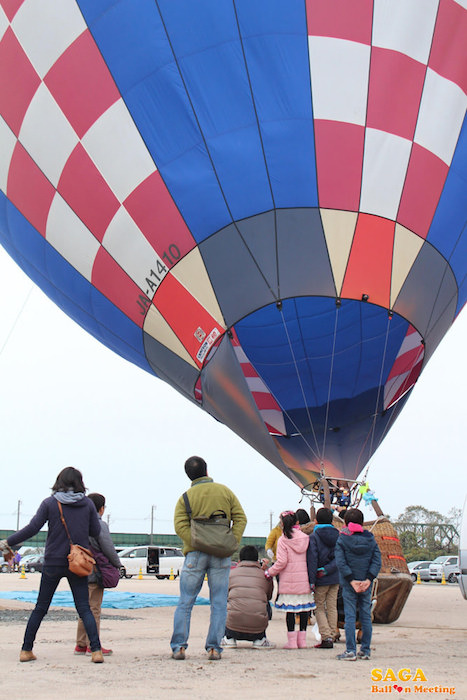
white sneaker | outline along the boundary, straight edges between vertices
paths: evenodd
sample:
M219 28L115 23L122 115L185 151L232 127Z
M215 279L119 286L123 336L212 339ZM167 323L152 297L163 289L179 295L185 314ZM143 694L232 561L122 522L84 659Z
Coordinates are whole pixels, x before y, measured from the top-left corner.
M253 641L253 648L256 649L271 649L276 647L276 645L268 640L265 636L261 639Z
M235 648L237 647L237 643L236 639L232 638L228 638L224 636L221 641L220 646L229 648L227 647Z

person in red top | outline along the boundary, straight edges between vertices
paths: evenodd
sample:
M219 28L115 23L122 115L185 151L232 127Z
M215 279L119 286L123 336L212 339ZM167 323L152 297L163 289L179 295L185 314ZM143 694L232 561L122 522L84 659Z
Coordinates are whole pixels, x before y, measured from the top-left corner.
M271 577L280 573L278 586L279 594L274 604L277 609L285 611L288 637L284 649L306 648L306 631L308 622L309 612L315 608L313 596L308 577L306 554L309 544L309 537L301 531L295 511L285 511L280 516L283 532L278 542L276 563L265 572L266 577ZM299 614L300 626L299 632L295 630L295 614Z

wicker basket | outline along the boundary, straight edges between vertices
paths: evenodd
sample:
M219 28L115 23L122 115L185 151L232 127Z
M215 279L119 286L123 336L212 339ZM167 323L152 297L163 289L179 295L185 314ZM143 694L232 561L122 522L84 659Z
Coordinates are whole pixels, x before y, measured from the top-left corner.
M364 528L372 532L381 551L382 559L381 573L400 573L409 574L409 572L397 532L391 522L386 518L380 518L372 522L368 522L364 524Z

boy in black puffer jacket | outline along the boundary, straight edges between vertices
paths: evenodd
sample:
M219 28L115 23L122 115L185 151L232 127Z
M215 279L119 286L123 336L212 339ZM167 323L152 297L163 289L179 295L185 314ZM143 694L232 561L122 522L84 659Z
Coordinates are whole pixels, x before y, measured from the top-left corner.
M371 654L370 649L372 633L371 608L371 594L372 582L377 576L381 567L381 553L372 533L363 529L363 513L357 509L350 509L346 512L344 520L346 527L341 530L336 546L335 552L343 596L345 620L346 651L336 657L340 660L354 661L358 658L369 659ZM361 650L356 654L355 628L357 607L359 611L359 617L362 629L362 637Z
M338 617L337 608L337 598L339 586L339 576L335 556L335 545L340 532L332 524L333 515L331 510L323 507L316 512L316 523L310 538L310 543L307 552L307 563L310 585L315 587L314 595L316 607L315 614L321 637L321 643L315 646L319 648L332 648L337 626Z

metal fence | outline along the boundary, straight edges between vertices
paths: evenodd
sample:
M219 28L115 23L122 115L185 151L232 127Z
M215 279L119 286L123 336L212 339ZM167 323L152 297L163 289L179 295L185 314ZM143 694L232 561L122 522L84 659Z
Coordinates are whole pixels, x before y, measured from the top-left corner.
M145 546L149 544L182 547L182 541L176 534L160 534L134 533L111 533L113 542L116 547ZM42 530L22 544L23 546L38 547L44 547L47 536L47 530ZM240 546L251 545L256 546L260 551L264 549L266 538L262 537L243 537ZM14 533L14 530L0 530L0 539L5 539Z

